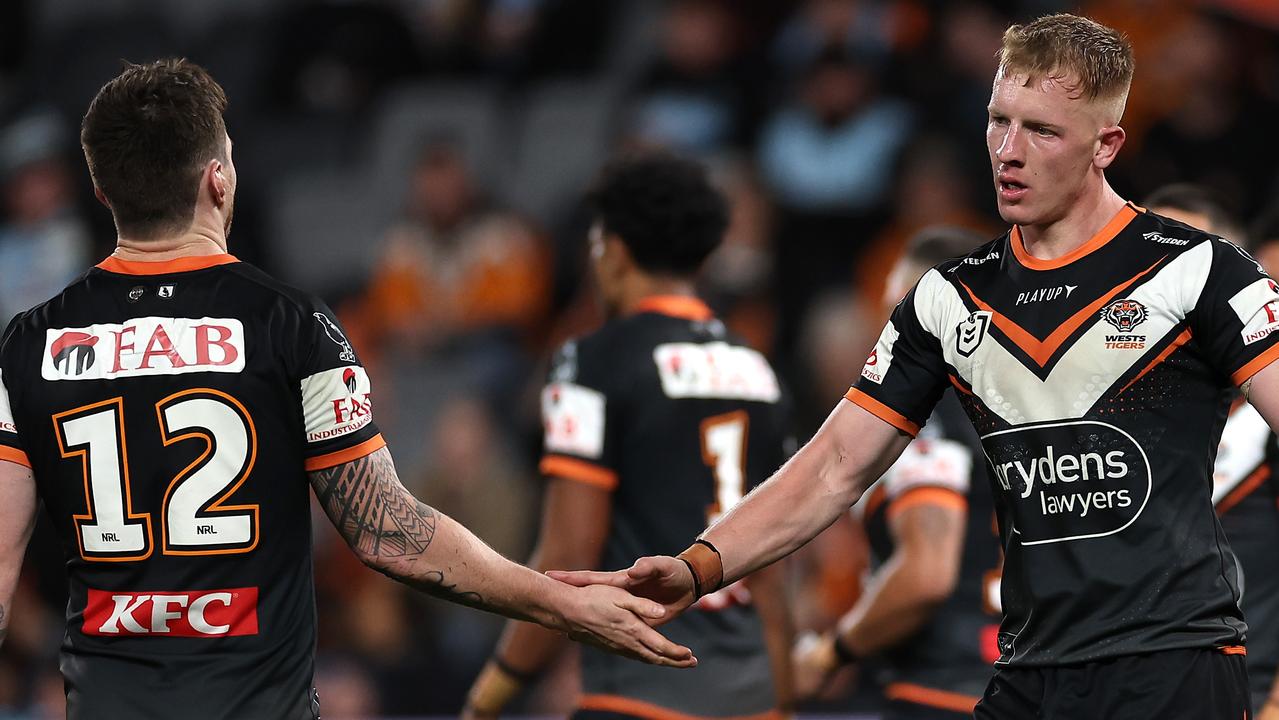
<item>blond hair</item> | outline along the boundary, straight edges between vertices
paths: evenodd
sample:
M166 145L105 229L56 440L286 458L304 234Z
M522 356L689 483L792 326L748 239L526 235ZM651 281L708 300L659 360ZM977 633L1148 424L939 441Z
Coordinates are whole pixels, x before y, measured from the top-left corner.
M1028 83L1037 80L1070 78L1075 84L1071 89L1089 100L1099 100L1116 105L1113 121L1117 123L1123 109L1134 72L1134 59L1131 44L1123 33L1084 17L1064 13L1045 16L1024 25L1012 25L1005 32L998 56L1000 75L1026 74Z

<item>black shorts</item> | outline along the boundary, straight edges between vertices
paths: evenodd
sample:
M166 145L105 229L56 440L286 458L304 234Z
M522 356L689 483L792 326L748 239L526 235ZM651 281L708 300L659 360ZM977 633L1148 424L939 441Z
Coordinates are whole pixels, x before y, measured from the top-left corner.
M998 668L975 712L976 720L1135 720L1242 720L1252 717L1249 688L1244 655L1206 649L1184 649L1121 657L1077 665L1036 668Z

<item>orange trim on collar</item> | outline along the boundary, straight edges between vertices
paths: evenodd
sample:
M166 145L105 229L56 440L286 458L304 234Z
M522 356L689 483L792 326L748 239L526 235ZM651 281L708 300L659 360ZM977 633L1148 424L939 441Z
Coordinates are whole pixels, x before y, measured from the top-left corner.
M659 295L646 297L638 302L632 309L632 313L655 313L683 319L698 321L705 321L715 317L712 311L701 299L690 296L668 295Z
M219 254L191 256L164 261L130 261L110 256L95 266L109 272L128 275L160 275L193 271L226 264L241 262L235 256L224 253Z
M1104 227L1084 244L1063 256L1050 260L1039 259L1031 255L1026 251L1019 226L1014 225L1010 233L1010 244L1016 258L1023 266L1033 270L1049 270L1061 268L1103 247L1121 231L1137 216L1138 212L1131 203L1126 203Z

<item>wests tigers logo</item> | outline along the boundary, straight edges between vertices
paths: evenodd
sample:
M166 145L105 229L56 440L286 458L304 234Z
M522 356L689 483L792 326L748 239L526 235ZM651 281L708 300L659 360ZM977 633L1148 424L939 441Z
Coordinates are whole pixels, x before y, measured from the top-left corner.
M1147 319L1148 315L1147 308L1140 302L1130 299L1118 299L1105 306L1101 311L1101 318L1122 333L1129 333Z

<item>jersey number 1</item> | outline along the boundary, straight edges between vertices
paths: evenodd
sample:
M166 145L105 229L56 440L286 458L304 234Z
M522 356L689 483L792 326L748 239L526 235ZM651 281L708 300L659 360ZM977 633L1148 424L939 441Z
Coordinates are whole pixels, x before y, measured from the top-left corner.
M701 444L704 463L711 468L715 482L715 502L708 511L708 525L713 523L743 498L746 470L746 445L749 426L749 413L740 410L707 418L701 422Z
M211 555L249 552L256 546L258 537L258 505L229 506L224 504L245 481L256 460L257 438L252 419L241 403L229 395L213 389L194 389L173 394L155 405L163 445L199 450L186 440L202 441L204 447L190 463L167 484L160 507L163 555ZM148 558L153 550L151 512L135 512L130 483L129 450L125 435L123 398L115 398L55 415L53 419L62 457L82 460L87 513L73 516L82 557L89 561L133 561Z

